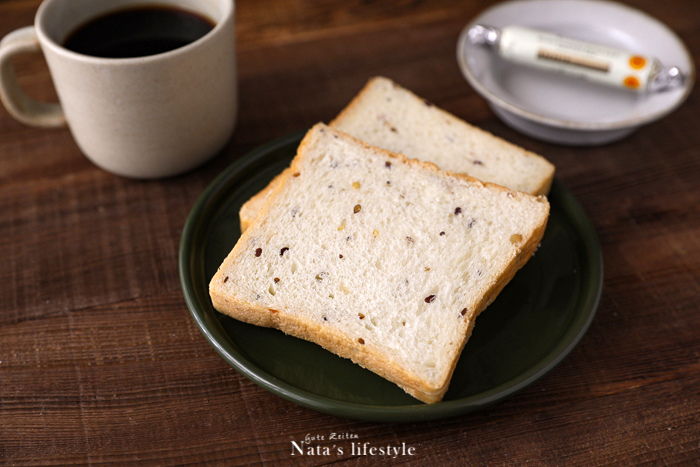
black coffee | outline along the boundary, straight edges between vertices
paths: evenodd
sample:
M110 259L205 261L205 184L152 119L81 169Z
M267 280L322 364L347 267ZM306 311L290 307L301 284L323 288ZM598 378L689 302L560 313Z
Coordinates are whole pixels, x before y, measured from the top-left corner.
M107 58L126 58L146 56L166 52L183 46L195 41L213 29L214 25L211 21L194 13L169 7L146 6L120 10L97 17L79 27L66 38L64 45L67 49L82 54Z

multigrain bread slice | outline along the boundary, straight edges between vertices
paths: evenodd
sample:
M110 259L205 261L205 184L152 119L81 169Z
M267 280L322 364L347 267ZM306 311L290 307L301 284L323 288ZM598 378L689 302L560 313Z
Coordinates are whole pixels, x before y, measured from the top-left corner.
M345 109L331 122L331 126L375 146L411 157L434 163L444 170L459 173L464 173L483 181L495 183L511 189L537 195L549 193L555 170L554 166L544 158L471 125L431 104L387 78L376 77L371 79ZM243 205L239 213L242 231L246 228L258 213L264 201L279 180L275 178L268 186Z
M210 295L215 309L236 319L261 326L277 328L288 334L314 342L392 381L421 401L432 403L440 401L446 392L451 376L478 314L490 303L537 248L548 220L549 204L544 196L537 197L473 179L440 171L436 166L373 147L319 123L304 138L286 176L282 177L254 222L243 234L210 282Z
M411 157L434 163L443 170L466 174L485 182L490 182L515 190L537 195L549 193L555 169L554 166L543 157L497 137L464 121L441 109L388 79L383 77L372 78L345 109L331 122L331 126L375 146Z

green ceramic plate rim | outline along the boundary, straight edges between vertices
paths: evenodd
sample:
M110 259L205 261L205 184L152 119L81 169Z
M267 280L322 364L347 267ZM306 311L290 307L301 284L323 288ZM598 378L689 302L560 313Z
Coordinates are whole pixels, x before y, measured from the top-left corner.
M208 278L197 278L197 274L202 275L203 258L198 255L198 251L208 232L207 218L211 218L220 201L225 200L235 178L246 169L258 164L275 151L298 143L306 132L300 131L276 139L253 150L232 164L210 183L191 210L182 232L179 254L179 273L185 301L196 324L206 339L222 358L246 377L263 388L287 400L324 413L355 419L386 422L412 422L438 419L455 416L481 409L515 394L545 376L565 359L578 344L590 326L600 302L603 282L603 259L598 237L583 208L555 177L549 197L557 201L570 216L569 221L574 225L587 259L589 272L576 318L556 346L543 358L527 371L504 383L472 396L433 404L416 403L415 405L391 406L360 404L337 400L315 394L289 384L264 371L235 349L221 323L217 320L208 295Z

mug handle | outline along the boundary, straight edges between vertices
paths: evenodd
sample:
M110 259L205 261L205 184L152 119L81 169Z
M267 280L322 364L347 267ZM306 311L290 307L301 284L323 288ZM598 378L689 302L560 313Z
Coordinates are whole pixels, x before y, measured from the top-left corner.
M40 127L58 127L67 125L62 106L58 103L45 103L37 101L28 96L21 88L17 80L14 68L11 61L14 56L25 53L34 53L41 50L34 26L28 26L14 31L5 36L0 43L0 99L13 117L19 121L28 125Z

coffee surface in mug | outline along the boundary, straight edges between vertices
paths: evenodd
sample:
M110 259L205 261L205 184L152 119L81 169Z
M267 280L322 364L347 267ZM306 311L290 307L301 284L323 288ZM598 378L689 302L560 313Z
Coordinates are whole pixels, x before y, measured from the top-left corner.
M159 54L184 46L200 38L213 29L214 24L211 20L192 12L165 6L144 6L117 10L97 17L80 26L68 36L63 45L69 50L86 55L107 58L131 58Z

